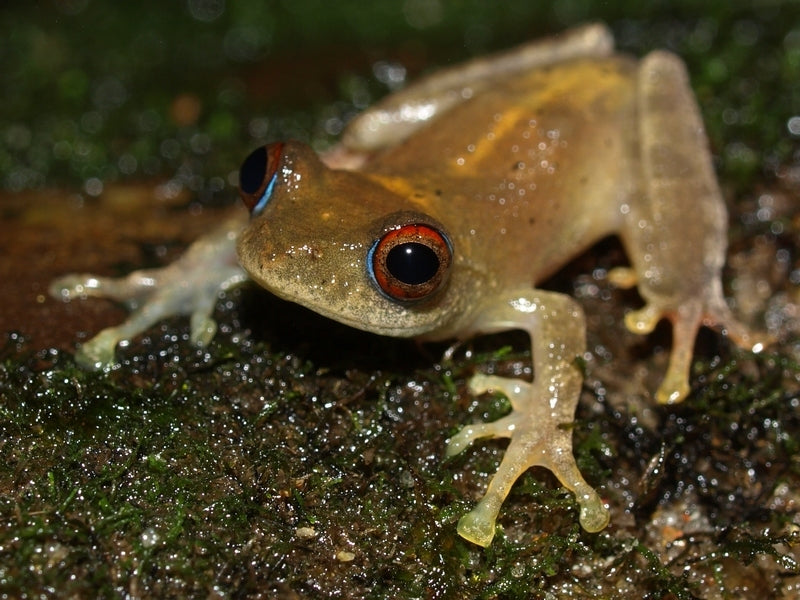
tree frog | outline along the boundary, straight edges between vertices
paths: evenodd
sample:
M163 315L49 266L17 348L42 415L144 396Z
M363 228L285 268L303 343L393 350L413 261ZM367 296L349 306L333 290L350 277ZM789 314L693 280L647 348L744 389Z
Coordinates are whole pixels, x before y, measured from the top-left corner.
M605 235L618 234L632 263L609 274L621 286L637 286L645 306L628 314L624 322L631 331L645 335L664 317L673 324L673 344L668 368L656 396L659 403L676 403L686 398L695 335L700 325L717 327L740 346L759 352L765 342L734 319L722 295L720 272L725 259L727 219L699 111L681 61L669 52L655 51L640 60L614 53L612 34L603 25L589 25L556 37L440 71L389 97L351 121L339 145L321 156L299 142L272 143L249 154L240 170L240 194L249 210L193 244L178 261L162 269L136 272L117 280L85 275L70 275L53 283L52 294L65 299L88 295L110 296L139 307L124 324L104 330L80 349L78 359L96 368L113 362L115 347L169 314L189 313L193 340L206 344L216 332L211 314L219 290L241 282L248 276L271 292L351 326L381 335L443 340L519 328L531 335L533 382L477 374L468 385L473 395L495 389L509 396L513 411L495 422L468 425L448 441L447 455L456 455L481 438L510 438L503 460L478 505L459 520L458 533L476 544L488 547L495 532L498 512L515 479L535 464L550 469L578 501L580 524L591 533L603 529L610 519L606 505L580 473L573 456L570 428L582 383L581 359L585 351L585 324L581 306L569 296L535 287Z

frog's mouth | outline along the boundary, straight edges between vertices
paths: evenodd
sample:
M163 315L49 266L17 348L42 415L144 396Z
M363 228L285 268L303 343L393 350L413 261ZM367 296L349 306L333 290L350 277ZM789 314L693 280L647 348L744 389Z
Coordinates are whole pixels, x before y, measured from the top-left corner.
M315 312L324 317L362 331L392 337L404 338L420 336L430 330L431 315L398 305L383 297L376 291L371 289L366 292L372 298L366 301L361 294L355 294L347 302L333 301L330 294L325 294L321 287L316 289L320 293L309 294L306 289L302 292L272 285L259 278L254 277L259 284L272 294L284 300L298 304ZM361 307L354 311L354 306Z

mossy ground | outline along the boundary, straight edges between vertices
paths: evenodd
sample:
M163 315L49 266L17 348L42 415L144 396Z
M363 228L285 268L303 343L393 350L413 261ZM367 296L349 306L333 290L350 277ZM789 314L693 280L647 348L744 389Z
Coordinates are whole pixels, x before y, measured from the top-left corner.
M0 15L3 89L11 90L0 108L3 276L6 300L0 319L6 337L0 353L0 587L5 597L668 598L790 598L798 593L800 394L796 316L800 145L786 125L800 110L800 7L793 1L746 8L728 3L619 3L596 9L588 2L532 3L374 2L101 3L75 0L44 5L20 3ZM351 114L388 90L370 71L374 61L389 58L415 72L595 18L609 21L622 48L637 54L668 46L686 59L707 123L731 214L731 250L726 282L740 312L780 334L780 342L758 357L734 349L715 333L704 332L698 341L692 394L680 407L654 407L649 397L663 371L669 328L642 339L624 331L620 318L638 299L593 276L622 261L620 246L610 240L576 261L548 284L578 296L589 314L591 359L574 430L575 450L584 473L609 501L613 525L597 535L579 529L575 504L548 473L535 469L522 478L501 510L499 533L489 549L476 548L455 535L455 524L484 488L503 452L503 442L488 442L445 462L444 441L465 423L496 418L509 408L502 397L469 398L465 382L476 369L525 375L530 369L524 338L514 334L473 341L443 363L441 349L351 331L247 286L228 293L218 304L219 336L203 351L189 345L186 321L173 318L119 352L120 366L105 374L82 371L72 361L73 342L120 318L122 312L103 300L63 305L44 296L47 281L59 272L85 268L115 273L168 261L233 199L230 176L250 149L265 140L294 136L324 148Z

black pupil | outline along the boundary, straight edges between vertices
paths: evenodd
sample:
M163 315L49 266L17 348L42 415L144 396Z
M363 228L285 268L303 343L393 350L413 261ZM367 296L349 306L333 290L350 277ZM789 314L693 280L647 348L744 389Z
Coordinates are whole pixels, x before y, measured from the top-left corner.
M417 285L425 283L432 279L438 271L440 264L436 253L426 245L414 242L400 244L389 251L386 258L386 266L389 272L398 280L409 285Z
M266 147L262 146L251 153L243 162L240 168L240 187L242 191L248 194L254 194L261 188L266 174L267 162L267 154Z

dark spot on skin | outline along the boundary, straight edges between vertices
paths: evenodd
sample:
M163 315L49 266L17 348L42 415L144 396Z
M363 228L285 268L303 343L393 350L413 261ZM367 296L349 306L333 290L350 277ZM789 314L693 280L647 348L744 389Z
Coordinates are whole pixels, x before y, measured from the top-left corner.
M580 182L581 184L585 184L588 183L588 178L587 176L583 176L582 178L581 176Z
M436 189L434 192L436 196L442 196L443 193L441 189Z
M530 226L532 226L535 224L536 220L536 218L534 217L530 217L528 220Z
M520 170L524 168L524 164L522 161L518 161L512 166L512 170Z

